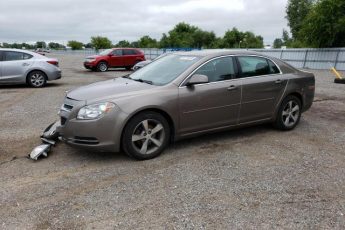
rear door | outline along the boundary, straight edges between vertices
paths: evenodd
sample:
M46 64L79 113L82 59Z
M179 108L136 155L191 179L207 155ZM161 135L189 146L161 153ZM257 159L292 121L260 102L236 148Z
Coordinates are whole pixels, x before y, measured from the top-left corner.
M25 82L26 80L26 75L32 65L33 65L34 61L33 56L29 54L21 52L15 51L4 51L2 57L3 55L2 68L2 74L1 81L4 82Z
M124 61L123 50L121 49L115 49L115 50L111 52L112 56L110 56L110 63L111 67L121 67L125 66Z
M239 121L240 123L244 123L272 118L275 106L281 98L287 83L287 78L282 74L280 70L274 62L266 58L257 56L237 56L237 62L239 66L240 73L240 77L242 80L242 97Z
M136 61L137 55L136 51L132 49L125 49L123 50L124 60L125 66L131 66L135 65Z
M180 131L182 135L195 132L237 124L238 116L240 107L241 93L241 79L235 79L237 71L233 57L221 57L212 60L200 67L194 74L200 74L208 76L209 79L209 83L195 85L190 87L186 86L179 87L180 124Z

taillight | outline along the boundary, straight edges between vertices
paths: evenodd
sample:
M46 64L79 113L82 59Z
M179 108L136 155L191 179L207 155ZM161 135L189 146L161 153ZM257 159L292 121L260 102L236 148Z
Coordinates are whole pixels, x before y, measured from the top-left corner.
M46 62L49 62L47 63L54 65L58 67L59 65L58 61L55 61L51 60Z

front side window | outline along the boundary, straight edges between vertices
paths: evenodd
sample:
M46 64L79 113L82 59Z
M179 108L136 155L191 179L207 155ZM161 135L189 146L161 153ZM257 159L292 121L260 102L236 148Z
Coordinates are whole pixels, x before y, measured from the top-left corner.
M224 58L219 58L211 61L207 63L198 69L195 73L196 74L200 74L208 76L209 82L214 82L232 79L235 78L235 70L233 61L233 57L222 57Z
M243 57L238 57L238 60L242 71L241 76L242 77L247 77L265 75L272 74L270 68L269 63L268 65L268 60L264 58L251 56L245 56Z
M122 56L123 54L123 53L122 49L117 49L113 51L112 54L116 56Z
M138 70L128 77L134 80L151 82L154 85L164 85L172 81L182 74L186 70L200 59L200 57L194 56L187 56L181 55L171 54L154 61L145 67Z
M32 55L20 52L19 52L8 51L4 52L4 58L3 56L4 61L12 61L23 60L32 58Z
M99 53L99 55L104 56L109 54L110 52L111 54L112 49L107 49Z

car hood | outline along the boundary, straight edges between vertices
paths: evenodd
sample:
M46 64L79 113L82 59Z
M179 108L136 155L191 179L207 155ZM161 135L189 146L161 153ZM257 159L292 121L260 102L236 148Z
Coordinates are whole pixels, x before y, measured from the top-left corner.
M144 66L152 62L151 60L147 60L139 62L134 66Z
M106 100L107 99L114 99L122 97L131 96L141 94L159 86L156 86L145 83L140 82L125 78L119 77L121 78L117 78L110 80L102 81L78 88L67 93L67 97L77 100L82 101L86 101L87 105L90 102Z
M95 59L101 57L101 55L94 55L90 56L87 56L86 59Z

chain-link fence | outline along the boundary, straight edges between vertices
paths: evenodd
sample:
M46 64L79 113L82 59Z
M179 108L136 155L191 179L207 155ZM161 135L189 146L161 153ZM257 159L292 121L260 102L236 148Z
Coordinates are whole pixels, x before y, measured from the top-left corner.
M254 51L262 53L269 56L277 57L298 68L323 69L328 69L334 67L339 70L345 70L345 48L328 48L326 49L251 49ZM150 59L151 60L166 52L172 52L175 50L169 49L147 48L141 49L145 54L146 59ZM55 53L63 54L80 55L87 56L96 54L103 50L96 51L92 49L87 49L85 50L80 50L52 51Z

